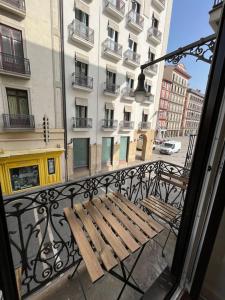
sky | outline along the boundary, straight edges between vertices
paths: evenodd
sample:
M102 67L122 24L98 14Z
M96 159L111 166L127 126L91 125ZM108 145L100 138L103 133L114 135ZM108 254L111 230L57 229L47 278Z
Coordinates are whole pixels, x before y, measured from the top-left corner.
M173 8L171 20L169 40L167 51L168 53L175 50L180 47L184 46L197 40L203 37L205 37L213 33L213 32L209 24L209 12L212 8L214 0L173 0ZM199 61L197 63L195 57L187 57L181 60L181 61L185 66L188 72L192 77L189 82L189 86L195 89L199 89L203 92L205 91L206 87L209 70L210 65L206 63Z

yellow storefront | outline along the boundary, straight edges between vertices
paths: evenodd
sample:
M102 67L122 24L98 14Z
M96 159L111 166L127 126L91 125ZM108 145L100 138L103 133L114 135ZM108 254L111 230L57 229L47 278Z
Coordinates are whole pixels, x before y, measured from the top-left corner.
M9 151L0 153L0 180L3 194L8 195L15 193L30 190L39 187L59 183L61 182L61 156L64 151L63 149L55 148L50 148L48 149L39 149L27 151Z

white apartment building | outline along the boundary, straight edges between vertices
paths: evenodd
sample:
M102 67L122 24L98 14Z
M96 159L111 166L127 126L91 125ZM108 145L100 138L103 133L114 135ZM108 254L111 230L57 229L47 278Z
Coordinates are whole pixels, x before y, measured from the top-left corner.
M146 88L149 94L144 103L136 103L133 92L136 87L141 64L165 54L167 46L172 6L172 0L154 0L94 0L66 0L64 4L64 37L67 119L68 151L68 168L69 178L78 177L84 175L94 174L104 169L111 170L126 165L135 161L137 143L141 135L142 147L142 160L150 160L152 144L154 136L164 63L153 66L145 70L146 80Z
M55 0L40 0L36 1L20 0L0 0L0 119L0 181L4 193L9 194L36 187L55 183L63 181L64 159L64 138L61 89L62 89L61 75L59 1ZM43 122L46 122L46 131L43 130Z

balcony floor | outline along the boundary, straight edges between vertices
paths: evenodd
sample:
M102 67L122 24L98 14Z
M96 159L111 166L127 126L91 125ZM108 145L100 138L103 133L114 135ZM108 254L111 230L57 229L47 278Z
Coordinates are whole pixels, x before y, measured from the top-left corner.
M152 241L147 244L135 269L133 275L134 278L143 290L147 290L161 273L167 265L171 266L176 239L175 235L171 233L165 251L165 259L161 254L161 249L156 242ZM31 300L81 300L85 299L76 273L72 280L67 279L68 274L72 273L73 269L72 269L56 280L46 288L27 298ZM108 300L116 299L122 287L123 283L118 280L109 274L105 272L105 276L104 276L94 284L92 284L83 262L82 263L78 270L80 277L87 299L97 300L101 299ZM133 289L127 286L120 300L135 300L141 298L141 294L137 292ZM166 228L162 233L160 233L156 239L159 243L163 244L167 235L168 231ZM138 253L138 252L127 259L125 261L126 266L130 266ZM116 271L119 272L118 266Z

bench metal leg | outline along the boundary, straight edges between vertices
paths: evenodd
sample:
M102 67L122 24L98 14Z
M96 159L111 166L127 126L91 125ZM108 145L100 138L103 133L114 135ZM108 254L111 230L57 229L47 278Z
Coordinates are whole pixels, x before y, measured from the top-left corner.
M169 232L166 239L162 248L162 256L165 257L165 255L164 251L167 243L172 230L170 229L169 228Z

